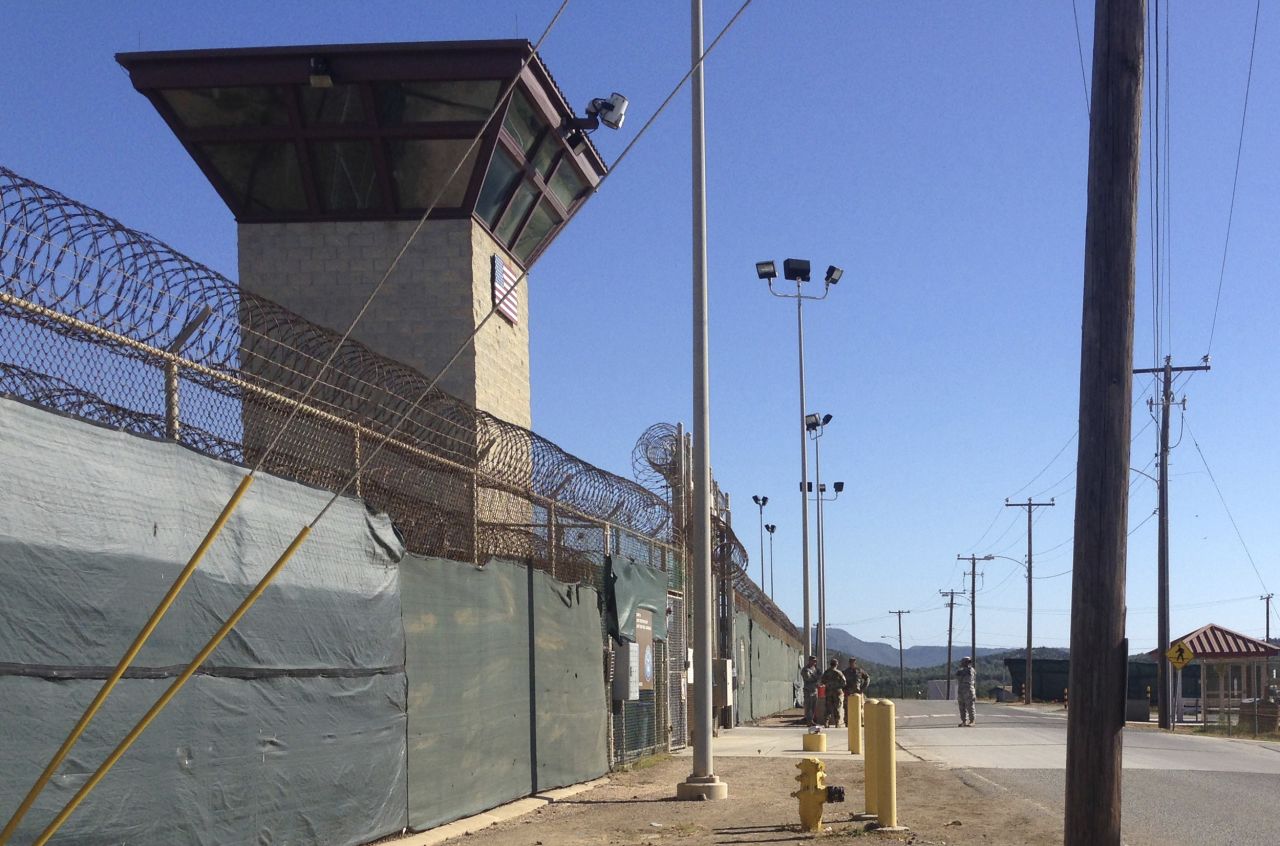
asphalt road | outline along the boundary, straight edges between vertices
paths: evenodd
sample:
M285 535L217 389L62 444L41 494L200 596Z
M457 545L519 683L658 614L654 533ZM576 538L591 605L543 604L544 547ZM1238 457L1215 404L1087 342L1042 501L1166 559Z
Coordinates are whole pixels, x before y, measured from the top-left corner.
M1280 745L1131 728L1124 733L1123 830L1129 846L1184 844L1247 846L1280 844ZM1066 713L1055 709L979 704L976 726L960 729L953 703L921 701L898 701L897 741L907 755L963 771L962 776L997 802L1004 791L1017 794L1039 805L1047 814L1062 815L1066 738Z

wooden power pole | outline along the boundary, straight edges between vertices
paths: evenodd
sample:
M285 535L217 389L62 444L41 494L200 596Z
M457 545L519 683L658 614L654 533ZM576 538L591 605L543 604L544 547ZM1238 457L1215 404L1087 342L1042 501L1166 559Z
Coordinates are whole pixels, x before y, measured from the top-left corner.
M953 656L952 652L955 597L957 591L953 589L948 591L939 591L940 595L948 597L947 607L949 611L948 628L947 659L947 681L945 698L950 701L951 693L951 683L953 672ZM976 657L974 659L976 668Z
M1169 581L1169 525L1168 466L1171 406L1175 404L1172 387L1173 373L1210 370L1207 355L1202 365L1181 367L1172 367L1170 357L1166 356L1162 367L1135 369L1133 374L1158 374L1163 377L1160 402L1151 402L1151 407L1160 406L1160 446L1158 459L1158 561L1157 684L1158 724L1161 729L1173 729L1171 710L1173 677L1169 670L1168 654L1170 647Z
M972 555L967 556L957 555L957 559L970 562L970 569L969 573L970 581L971 625L971 650L970 657L976 670L978 659L976 641L976 579L978 574L976 570L976 561L981 560L988 561L994 559L993 555L980 556Z
M1051 507L1056 504L1053 499L1046 503L1036 503L1029 496L1026 503L1011 503L1006 498L1005 507L1027 508L1027 553L1025 563L1027 586L1027 640L1025 660L1025 675L1023 696L1025 704L1032 705L1032 679L1033 675L1032 648L1033 627L1032 623L1033 597L1033 512L1036 507Z
M1125 592L1128 495L1130 455L1136 239L1146 0L1095 0L1095 14L1084 269L1077 481L1075 517L1064 836L1065 846L1120 846L1124 707L1126 683Z
M898 621L898 645L900 669L900 699L905 699L905 670L903 646L902 621L902 615L908 613L912 613L908 610L895 610L888 613L897 615Z

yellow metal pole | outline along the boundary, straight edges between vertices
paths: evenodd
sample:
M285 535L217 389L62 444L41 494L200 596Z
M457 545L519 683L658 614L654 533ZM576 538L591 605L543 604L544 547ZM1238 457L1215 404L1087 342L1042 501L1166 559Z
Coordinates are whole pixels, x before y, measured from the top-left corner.
M0 834L0 846L5 845L37 798L84 732L117 683L132 663L180 593L227 522L253 481L253 475L249 474L242 478L239 484L200 544L111 674L14 813Z
M890 829L897 828L896 790L896 755L895 704L890 700L882 700L874 707L875 715L876 739L878 754L876 763L877 811L878 822L881 829Z
M863 714L863 695L859 693L853 693L848 698L846 721L848 736L848 748L851 754L863 754L863 732L862 728Z
M311 531L311 525L303 527L287 548L200 652L99 767L35 841L32 846L44 846L84 799L118 761L154 719L168 704L226 637L304 542Z
M878 766L881 753L879 733L877 725L879 699L867 699L864 715L866 730L864 756L864 810L866 814L878 816L879 793L878 784Z

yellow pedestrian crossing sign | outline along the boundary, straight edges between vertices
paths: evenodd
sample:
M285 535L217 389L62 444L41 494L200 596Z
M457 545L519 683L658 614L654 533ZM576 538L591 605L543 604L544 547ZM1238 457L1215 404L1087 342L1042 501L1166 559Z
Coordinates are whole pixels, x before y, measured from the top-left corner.
M1179 641L1171 646L1166 654L1170 662L1176 669L1181 670L1195 658L1194 654L1183 642Z

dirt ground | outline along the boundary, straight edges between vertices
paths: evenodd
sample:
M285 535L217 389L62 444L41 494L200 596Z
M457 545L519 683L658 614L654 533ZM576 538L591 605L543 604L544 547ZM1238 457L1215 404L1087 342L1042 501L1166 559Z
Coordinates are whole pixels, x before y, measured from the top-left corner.
M817 839L840 842L853 838L920 844L971 844L1036 846L1062 843L1062 817L964 770L945 770L936 765L898 760L899 822L911 830L904 833L873 832L871 823L851 821L851 815L862 810L863 785L861 759L829 753L821 756L827 767L827 783L846 786L848 803L828 805L822 834L800 832L797 801L788 795L795 787L796 758L721 758L716 761L717 774L729 784L730 799L723 801L680 802L674 799L675 785L689 775L690 758L666 758L648 761L634 770L613 774L608 784L468 836L453 838L447 844L480 843L496 846L662 846L672 844L776 844Z

